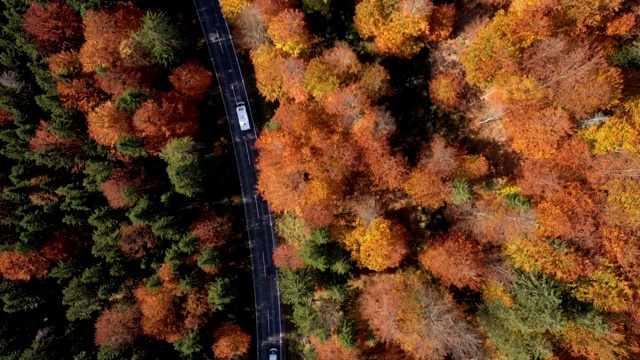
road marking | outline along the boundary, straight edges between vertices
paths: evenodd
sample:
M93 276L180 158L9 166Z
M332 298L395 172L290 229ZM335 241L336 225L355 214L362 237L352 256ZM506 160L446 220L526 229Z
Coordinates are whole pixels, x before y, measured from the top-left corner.
M254 193L254 197L256 206L256 210L258 218L260 218L260 215L258 207L258 202L257 197Z
M262 258L263 264L264 274L266 277L266 270L265 255L263 251L262 253Z
M224 51L217 29L216 31L216 40L218 43L221 49L221 52L224 53Z
M267 310L267 318L268 328L268 332L271 332L270 325L270 312L271 311Z
M249 151L247 142L245 142L245 146L248 158L251 163L250 151L249 153Z
M236 102L237 105L237 100L235 92L233 85L231 87L234 97L234 101Z

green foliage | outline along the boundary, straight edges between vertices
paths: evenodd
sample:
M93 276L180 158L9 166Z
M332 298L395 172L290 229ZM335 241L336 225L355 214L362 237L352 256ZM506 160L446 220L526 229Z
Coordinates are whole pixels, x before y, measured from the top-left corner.
M174 348L178 351L183 359L189 359L195 354L203 350L202 344L203 340L197 330L190 330L173 343Z
M151 228L153 232L156 236L168 239L175 240L179 240L182 238L182 234L180 230L177 221L173 217L169 216L165 216L160 218L152 224Z
M331 331L328 329L320 327L321 328L316 328L315 332L314 332L316 336L321 340L319 341L325 342L331 338Z
M69 307L66 314L68 320L72 321L90 318L93 314L93 313L102 309L102 304L97 295L97 289L95 288L95 284L88 283L84 281L84 273L82 278L74 277L67 286L63 290L63 297L62 304L70 306Z
M160 153L160 157L168 163L167 170L169 178L175 189L179 193L189 197L193 197L203 192L206 183L207 161L197 153L197 147L192 138L188 137L182 137L184 138L172 139Z
M97 356L97 360L112 360L118 358L122 351L120 349L111 347L109 346L101 346L98 350Z
M612 56L612 61L614 65L621 67L631 67L640 68L640 41L635 41L628 45L621 48L617 53Z
M317 12L327 17L331 9L331 0L302 0L303 10L308 13Z
M126 138L118 141L115 146L117 151L127 156L134 158L141 158L149 156L149 151L144 147L144 143L142 139L136 138Z
M223 310L225 306L233 302L234 297L232 293L231 281L226 278L216 278L210 285L208 292L207 300L212 306L214 310Z
M154 213L154 209L153 205L149 199L145 198L136 203L137 204L127 211L127 215L133 224L139 226L149 225L153 224Z
M165 68L169 68L179 60L180 53L183 46L183 42L180 38L180 34L177 27L171 23L169 16L159 10L158 12L148 12L143 19L143 24L140 31L132 36L136 42L152 56L157 64Z
M118 108L123 111L131 115L147 100L151 98L151 96L149 92L143 89L131 89L126 91L121 95L117 98L115 103Z
M304 221L291 212L287 212L280 217L275 221L275 231L279 237L289 243L303 243L310 239L309 229Z
M474 193L472 189L466 180L461 178L456 178L453 183L453 187L451 191L451 202L456 205L461 205L473 198Z
M38 290L40 285L33 282L22 284L14 283L0 279L0 298L3 304L3 311L9 314L36 308L44 304L45 299Z
M331 259L327 253L326 248L319 245L312 241L308 241L301 244L298 255L306 264L321 271L325 270L331 266Z
M295 303L293 306L293 312L291 320L301 334L308 336L317 329L317 325L318 321L316 315L313 310L309 304Z
M486 331L489 338L507 358L516 360L543 359L552 355L552 346L542 335L548 333L555 334L560 332L564 326L566 319L561 306L562 300L558 286L555 281L543 275L538 275L535 271L528 274L522 274L510 287L511 295L515 303L513 307L508 307L500 300L496 300L479 312L479 319Z
M220 266L221 262L219 251L215 248L206 247L201 249L197 262L198 266L202 268L214 268Z
M358 330L357 324L355 321L344 318L340 325L337 329L337 336L342 346L346 349L350 350L355 348L357 342Z
M159 275L157 274L153 274L148 280L146 284L146 287L151 290L158 288L162 285L162 281Z
M531 211L531 205L529 201L525 196L517 194L511 194L504 197L507 201L507 206L521 213L525 213Z
M282 302L290 305L307 303L310 299L314 290L311 273L305 269L294 272L287 269L281 269L280 272L279 282L282 298Z

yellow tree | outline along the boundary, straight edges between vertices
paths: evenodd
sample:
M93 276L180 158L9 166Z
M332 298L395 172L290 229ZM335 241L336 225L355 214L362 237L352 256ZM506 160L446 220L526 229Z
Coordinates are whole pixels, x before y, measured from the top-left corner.
M569 282L573 282L584 276L587 276L595 269L589 260L559 240L555 239L547 240L536 237L530 238L516 238L508 241L505 247L505 254L514 266L527 272L535 270L541 273L551 275L560 281Z
M254 67L256 79L256 84L260 93L264 96L267 101L273 101L286 98L287 94L284 87L284 81L280 70L284 62L284 57L274 48L263 44L257 51L252 51L250 54Z
M220 5L225 18L231 22L235 22L240 14L244 9L252 4L252 1L248 0L221 0Z
M382 218L377 218L367 224L359 218L356 222L356 228L345 236L344 241L346 248L351 252L351 256L361 267L365 267L375 271L380 271L398 266L408 251L407 245L408 235L407 231L400 225L390 220Z
M280 13L270 21L267 31L276 48L281 50L295 57L303 55L307 53L311 45L311 37L306 27L304 19L304 13L296 9L286 9Z
M429 17L433 9L433 5L430 0L362 0L356 7L354 19L356 28L361 36L366 39L373 39L379 52L405 57L410 57L417 53L425 44L425 34Z

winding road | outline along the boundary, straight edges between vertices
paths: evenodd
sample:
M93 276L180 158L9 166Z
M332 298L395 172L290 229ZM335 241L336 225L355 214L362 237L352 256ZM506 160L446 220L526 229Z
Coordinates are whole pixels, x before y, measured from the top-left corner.
M235 50L227 23L222 14L218 0L194 0L194 2L215 70L230 128L239 174L246 218L253 277L256 316L257 359L268 359L269 348L278 348L279 355L278 359L284 359L280 297L277 281L277 273L272 261L272 254L276 244L271 215L267 202L256 194L257 172L254 163L257 154L254 145L257 135L250 108L250 103ZM241 131L236 113L236 103L245 102L248 111L251 130ZM266 276L271 273L276 277Z

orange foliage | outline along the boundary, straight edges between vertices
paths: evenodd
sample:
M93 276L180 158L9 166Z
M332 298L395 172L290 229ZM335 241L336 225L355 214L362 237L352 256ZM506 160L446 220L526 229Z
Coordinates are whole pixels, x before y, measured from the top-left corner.
M399 266L404 257L408 251L407 242L409 235L405 229L400 225L384 218L376 218L369 224L365 224L362 220L358 219L356 223L356 228L344 238L345 247L351 252L351 257L361 266L376 271L380 271Z
M132 205L126 201L123 192L126 188L139 186L143 182L141 177L135 177L128 170L120 168L114 168L111 173L109 179L100 185L100 189L111 207L115 209L121 208Z
M287 268L294 271L303 268L305 265L298 255L298 246L293 244L285 243L280 243L276 248L273 253L273 261L276 266L280 268Z
M296 9L285 9L269 21L268 33L276 48L281 50L295 57L297 57L306 53L311 44L310 34L306 28L306 24L304 18L304 12Z
M160 94L157 100L149 100L143 103L133 116L133 124L139 137L143 138L147 148L153 151L158 151L164 147L171 139L180 137L193 136L198 128L198 122L199 114L195 102L188 99L174 91L167 94Z
M317 336L313 335L310 336L309 340L313 346L318 356L318 360L356 360L361 358L360 350L357 347L350 350L343 347L335 334L333 334L328 340L324 341L320 340Z
M107 101L96 108L87 115L87 123L89 136L99 144L108 147L114 147L116 143L120 140L134 136L130 118L126 113L118 109L113 101Z
M573 249L562 247L561 243L554 244L554 242L535 237L532 239L526 239L520 238L508 241L505 250L506 256L510 259L513 266L521 269L526 272L536 270L541 273L551 275L561 281L568 282L573 282L584 276L587 276L595 269L589 260Z
M537 199L547 196L549 193L560 190L562 183L559 177L560 175L553 165L544 160L530 159L526 159L522 164L520 184L523 190L523 194L527 196L532 196Z
M224 323L215 330L214 335L215 340L212 349L216 358L228 358L245 355L248 352L251 341L251 336L242 331L241 327L238 325L230 323Z
M463 78L455 72L448 72L446 73L441 73L431 80L429 84L429 95L432 102L436 105L445 109L456 109L462 105L461 92L465 83Z
M51 262L56 263L66 260L78 253L81 249L82 245L78 236L74 229L65 229L54 231L48 241L43 244L39 251L40 255Z
M636 24L635 14L631 13L626 13L618 16L611 20L607 25L606 34L611 36L618 35L626 35Z
M564 328L561 335L562 343L562 347L569 351L571 355L589 360L615 360L628 358L628 352L625 345L624 335L615 330L601 334L595 332L571 322L569 322Z
M456 306L451 297L438 290L416 274L399 273L401 274L381 274L373 276L368 280L360 298L360 307L362 315L368 322L376 338L381 341L397 343L403 350L418 360L439 359L449 354L454 358L475 358L481 345L481 341L476 331L465 319L463 314Z
M256 80L256 85L260 93L264 96L267 101L274 101L277 99L284 99L286 95L284 85L283 74L279 71L282 67L285 59L274 48L264 45L257 50L249 52L254 67Z
M181 93L193 99L199 100L212 83L212 73L200 64L198 60L195 60L190 62L185 63L174 69L172 75L168 77L175 89Z
M182 325L176 316L180 312L174 300L174 293L170 288L163 286L153 290L149 290L146 286L143 285L134 290L134 295L138 301L142 314L141 323L144 334L160 339L166 340L168 342L172 342L180 338L184 330Z
M572 125L569 119L567 112L559 108L548 108L542 109L529 106L526 110L509 112L503 119L503 123L504 127L512 138L512 148L526 157L538 159L547 159L554 156L561 142L568 137L572 130Z
M136 259L141 259L158 245L158 241L152 231L146 226L126 225L121 227L119 245L121 251L127 258Z
M282 85L284 90L290 98L297 102L305 102L308 98L309 95L304 83L305 77L306 65L302 59L290 57L283 61L281 65L280 71L282 74Z
M459 288L468 287L476 291L483 284L487 270L478 244L475 240L460 232L452 231L438 237L433 245L431 245L419 255L420 262L446 285L449 286L453 285Z
M101 73L94 76L100 89L106 93L111 95L114 99L121 95L126 91L132 89L145 88L150 87L150 79L148 75L152 73L150 70L144 69L136 69L131 67L115 65L103 70Z
M594 216L597 212L597 208L590 197L580 185L576 183L571 183L563 189L555 191L549 194L543 202L537 207L542 233L548 236L577 242L578 245L583 247L588 244L596 229L596 223Z
M47 57L47 63L49 64L49 68L53 76L64 75L71 75L76 73L80 71L80 67L79 54L77 51L63 51Z
M13 251L0 252L0 275L6 279L14 281L27 281L34 277L41 279L47 277L50 269L50 263L38 253L34 252L24 254Z
M184 321L184 325L186 329L197 329L207 322L211 309L207 300L207 297L205 293L201 291L191 291L186 297L183 307Z
M443 205L450 195L453 177L457 164L457 150L447 145L444 139L438 137L432 141L430 145L431 151L431 156L427 158L423 157L418 166L411 171L404 185L404 188L408 195L418 204L429 208L437 208Z
M89 10L83 18L85 42L80 51L80 59L84 72L95 72L98 67L109 67L117 64L121 60L120 47L121 43L129 38L132 32L137 31L142 23L143 12L131 3L120 2L108 10L104 9L97 11L93 10Z
M104 346L116 350L121 350L132 345L142 332L140 321L141 314L140 310L137 306L133 306L121 309L116 305L108 309L105 309L96 320L94 341L97 346Z
M456 17L456 9L455 4L443 4L434 8L428 20L427 40L433 42L446 40L453 30L454 24Z
M69 80L62 80L57 82L57 88L60 99L65 107L78 110L86 114L94 110L100 103L106 99L105 94L100 91L98 87L95 86L95 81L89 77L80 77Z
M31 151L37 151L54 147L58 147L68 153L74 153L78 154L80 151L81 143L76 140L70 138L66 139L63 139L45 129L49 125L41 120L39 125L35 132L33 137L28 142L28 146Z
M63 50L69 50L77 46L82 39L82 25L81 21L75 14L69 5L62 1L53 1L44 6L32 1L24 16L24 21L23 26L25 31L44 52L51 53Z
M232 225L227 218L218 216L213 210L205 209L195 221L190 225L190 232L195 236L199 238L202 247L216 247L225 244L233 235L233 229Z

